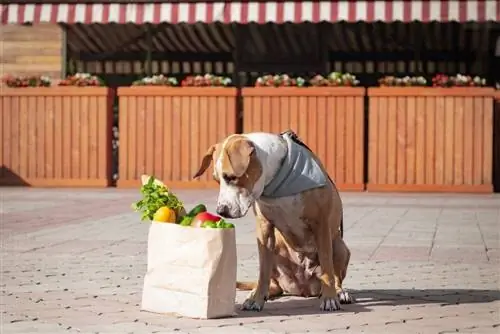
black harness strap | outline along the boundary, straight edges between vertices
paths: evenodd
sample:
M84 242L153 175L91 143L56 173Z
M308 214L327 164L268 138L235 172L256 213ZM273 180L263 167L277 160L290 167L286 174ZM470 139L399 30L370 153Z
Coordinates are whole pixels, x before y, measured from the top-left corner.
M296 143L302 146L312 152L312 150L303 142L302 142L298 136L294 131L290 130L287 130L279 134L282 136L287 135ZM343 224L343 209L342 211L341 223L340 226L341 238L343 238L344 231ZM331 183L334 184L334 183L330 176L326 173Z

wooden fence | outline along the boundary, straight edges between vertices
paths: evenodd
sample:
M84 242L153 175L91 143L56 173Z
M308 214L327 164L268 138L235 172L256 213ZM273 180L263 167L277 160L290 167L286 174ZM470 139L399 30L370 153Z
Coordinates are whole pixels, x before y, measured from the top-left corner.
M127 87L118 89L119 103L119 124L120 136L119 159L119 179L117 183L118 187L139 187L141 174L155 175L171 188L192 188L215 187L210 171L195 181L192 178L209 146L236 132L236 88L192 87L186 88L152 87Z
M244 102L243 115L243 132L261 131L279 133L288 129L296 131L300 138L319 156L330 175L340 189L345 190L362 191L364 187L363 172L364 164L364 102L365 88L334 88L320 87L298 88L260 88L245 88L242 93Z
M0 145L0 185L62 186L105 187L109 185L111 180L111 135L112 113L112 92L109 88L95 87L55 87L51 88L2 88L0 96L0 112L2 145Z
M401 88L383 87L368 89L369 105L368 190L379 191L439 191L462 192L492 192L492 105L492 88Z

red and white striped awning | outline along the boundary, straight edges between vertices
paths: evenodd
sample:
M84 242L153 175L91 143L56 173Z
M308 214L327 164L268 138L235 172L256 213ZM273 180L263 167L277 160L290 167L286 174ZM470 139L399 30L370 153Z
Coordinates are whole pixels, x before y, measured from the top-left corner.
M478 22L491 21L500 21L500 0L470 0L466 1L452 0L392 1L388 0L347 1L338 0L334 1L305 1L231 2L142 3L90 4L0 4L1 24L39 23L43 22L56 23L133 23L137 24L148 23L194 23L198 22L209 23L216 22L229 23L233 22L244 23L254 22L259 23L273 22L277 23L290 22L327 22L346 21L350 22L363 21L369 22L380 21L387 22L400 21L404 22L417 21L426 22L435 21L444 22L455 21L459 22L474 21Z

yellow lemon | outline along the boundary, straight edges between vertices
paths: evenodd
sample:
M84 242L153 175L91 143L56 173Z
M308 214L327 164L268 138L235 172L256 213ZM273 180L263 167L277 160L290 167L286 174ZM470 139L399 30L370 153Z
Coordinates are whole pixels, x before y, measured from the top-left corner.
M160 222L175 223L176 221L176 215L175 211L166 206L163 206L156 211L153 218L154 221Z

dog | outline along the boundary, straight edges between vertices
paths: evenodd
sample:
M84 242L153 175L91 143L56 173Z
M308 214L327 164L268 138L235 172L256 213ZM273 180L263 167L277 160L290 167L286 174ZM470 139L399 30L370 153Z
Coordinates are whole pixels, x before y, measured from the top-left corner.
M335 185L329 177L324 167L314 153L298 140L293 132L278 134L257 132L231 135L208 149L194 178L201 176L213 161L213 178L220 185L216 211L221 217L233 219L244 217L252 207L255 214L259 260L258 282L237 282L237 288L241 290L252 290L242 306L243 310L261 311L266 301L284 294L307 297L319 297L321 311L339 311L341 302L347 304L354 301L348 292L343 289L342 283L345 278L350 258L350 252L341 235L341 228L343 217L342 201Z

